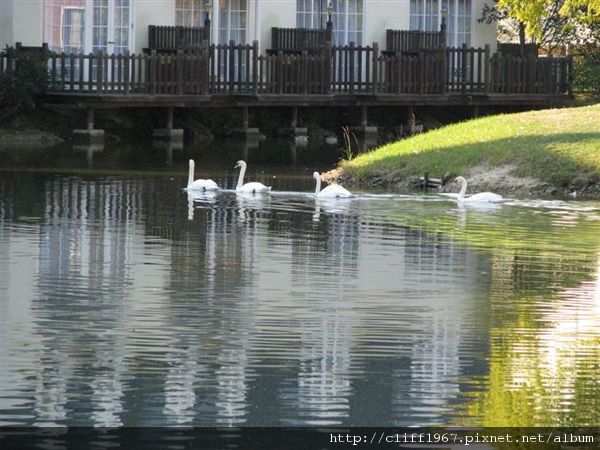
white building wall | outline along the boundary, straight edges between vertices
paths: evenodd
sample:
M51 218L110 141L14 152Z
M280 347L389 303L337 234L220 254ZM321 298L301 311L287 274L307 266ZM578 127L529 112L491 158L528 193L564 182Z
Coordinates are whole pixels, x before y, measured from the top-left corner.
M11 4L7 1L0 0L0 52L9 42L9 35L12 35L12 21L8 19L13 16L9 11Z
M482 16L482 11L485 4L493 6L494 2L490 0L472 0L471 31L472 29L472 43L473 47L482 47L489 43L492 52L495 52L497 48L497 25L495 24L490 25L483 23L479 23L478 21Z
M374 42L378 43L380 49L385 49L386 33L386 29L409 29L410 19L410 0L365 0L364 29L364 45L370 45Z
M3 47L20 41L25 45L40 45L43 40L43 0L0 0L0 43ZM259 40L261 53L271 46L271 27L296 27L296 0L248 0L247 33L247 42L251 43L255 39ZM385 29L409 29L410 19L410 0L365 0L363 24L364 35L363 42L366 46L378 41L380 49L385 49ZM139 52L148 45L148 25L175 25L175 0L131 0L134 20L132 32L132 51ZM486 43L492 47L492 51L496 51L496 26L478 22L484 5L494 3L490 0L472 0L471 29L473 47L483 47ZM212 17L213 35L213 42L217 41L218 13L218 1L214 0Z
M3 49L7 45L14 46L16 42L20 42L25 46L40 46L43 39L43 0L0 0L0 4L2 4L2 12L0 26L1 41Z
M271 27L280 27L287 28L296 27L296 0L259 0L260 27L259 40L261 52L271 47Z
M134 19L133 31L135 38L133 52L138 53L148 46L148 25L175 25L175 0L132 0L134 10L133 12L135 20Z

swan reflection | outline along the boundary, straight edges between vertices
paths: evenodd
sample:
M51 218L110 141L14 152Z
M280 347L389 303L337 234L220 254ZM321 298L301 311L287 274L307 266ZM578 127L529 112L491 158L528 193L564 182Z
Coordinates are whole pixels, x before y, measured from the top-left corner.
M194 208L198 205L213 205L216 203L218 194L214 191L187 191L188 205L188 220L193 220L194 216Z

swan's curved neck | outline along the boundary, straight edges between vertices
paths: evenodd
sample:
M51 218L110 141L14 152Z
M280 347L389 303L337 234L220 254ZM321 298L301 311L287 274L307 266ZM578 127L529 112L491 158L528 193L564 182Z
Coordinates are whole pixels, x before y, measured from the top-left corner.
M187 185L188 187L193 183L194 173L194 163L190 161L189 166L188 181Z
M242 162L236 189L240 189L243 185L243 182L246 170L246 164Z
M467 183L466 179L462 179L461 182L461 189L459 193L458 200L461 201L463 200L467 189Z
M321 189L321 180L320 176L315 176L316 182L316 184L315 195L319 194L319 193Z

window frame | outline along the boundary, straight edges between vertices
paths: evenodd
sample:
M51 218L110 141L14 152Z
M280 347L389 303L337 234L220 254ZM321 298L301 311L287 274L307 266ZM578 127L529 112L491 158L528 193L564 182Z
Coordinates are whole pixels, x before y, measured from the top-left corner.
M410 20L409 25L409 30L428 31L439 31L441 24L441 19L445 17L447 28L447 45L451 47L459 47L463 42L470 46L472 41L472 32L473 4L473 0L410 0L409 5L410 10L409 13ZM432 13L427 15L427 4L436 3L437 7L431 8ZM427 28L426 23L427 17L432 18L432 25ZM464 14L459 15L459 5L464 5ZM418 27L414 26L417 21Z
M364 40L365 30L366 0L332 0L332 5L334 9L332 20L333 22L333 33L334 45L347 45L350 41L349 36L352 34L359 35L359 39L354 39L355 45L362 45ZM296 0L296 27L300 28L323 29L326 27L327 17L327 0ZM351 16L360 16L360 19L355 22L358 26L350 31L350 20ZM339 28L339 17L343 17L343 26ZM310 5L310 10L306 9L306 5ZM354 8L351 7L351 2L354 2ZM355 11L360 9L360 13ZM360 4L360 8L356 6Z
M185 0L175 0L175 26L195 27L199 27L203 25L204 0L187 0L192 7L186 7L182 4ZM197 23L195 23L195 18L199 19Z

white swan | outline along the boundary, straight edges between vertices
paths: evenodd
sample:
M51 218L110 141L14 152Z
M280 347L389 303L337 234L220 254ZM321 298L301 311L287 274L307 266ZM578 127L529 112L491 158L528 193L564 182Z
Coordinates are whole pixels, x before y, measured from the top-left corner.
M194 160L190 159L189 164L188 182L186 190L191 191L209 191L218 190L219 186L212 180L208 179L198 179L194 181L194 171L195 165Z
M335 184L330 185L321 191L321 177L319 173L315 171L313 174L313 178L316 180L316 184L315 195L319 198L330 198L343 197L345 198L353 196L348 190L339 185Z
M241 160L236 163L235 168L241 168L236 188L236 191L240 193L270 193L271 187L258 182L252 182L244 184L243 181L247 166L246 161Z
M465 197L467 186L467 181L464 177L460 176L454 179L457 182L461 182L461 190L456 198L459 202L478 203L488 203L501 202L503 199L503 197L497 194L489 192L485 192L472 195L468 197Z

